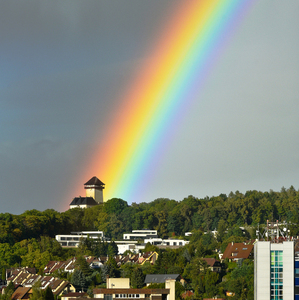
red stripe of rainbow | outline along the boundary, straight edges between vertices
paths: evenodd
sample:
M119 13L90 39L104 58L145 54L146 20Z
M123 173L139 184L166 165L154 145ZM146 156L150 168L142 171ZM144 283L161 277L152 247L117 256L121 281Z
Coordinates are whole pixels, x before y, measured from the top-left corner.
M106 184L105 199L118 197L130 202L136 202L143 201L142 198L134 198L138 190L142 190L147 181L146 177L152 175L151 166L156 166L155 160L165 145L165 141L175 123L179 122L178 118L185 115L193 101L198 101L200 87L214 63L223 45L247 12L254 0L183 0L179 4L164 31L145 63L141 68L140 72L121 101L118 110L108 129L106 136L90 165L82 177L83 183L95 174Z

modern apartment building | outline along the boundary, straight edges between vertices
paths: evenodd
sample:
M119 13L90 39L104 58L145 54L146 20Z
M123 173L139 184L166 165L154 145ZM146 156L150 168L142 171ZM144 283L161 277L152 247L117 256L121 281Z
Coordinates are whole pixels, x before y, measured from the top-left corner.
M142 240L152 238L156 238L158 237L157 232L157 230L151 230L144 229L140 230L132 230L132 233L129 233L123 234L123 239L126 240Z
M284 241L275 243L268 241L257 241L254 246L254 300L290 300L292 299L299 300L299 262L295 253L294 246L294 241Z
M105 239L103 231L83 231L81 232L72 232L71 234L67 235L56 235L55 238L61 245L63 247L78 247L81 239L83 238L84 239L88 237L91 238L95 239L99 239L103 240Z

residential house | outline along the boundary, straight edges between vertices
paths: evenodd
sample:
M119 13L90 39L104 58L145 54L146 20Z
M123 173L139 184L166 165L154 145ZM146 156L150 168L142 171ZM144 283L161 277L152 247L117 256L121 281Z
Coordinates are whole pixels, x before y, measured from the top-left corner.
M22 268L18 268L6 269L6 277L7 283L8 285L11 281L15 282L19 277L18 282L23 281L31 274L36 274L36 272L35 268L28 268L20 267Z
M31 274L31 276L30 276L23 282L22 286L27 287L31 287L43 276L35 274Z
M62 297L61 295L61 300L68 300L78 298L89 298L88 294L84 292L70 292L66 294L65 293Z
M58 296L57 297L71 292L75 292L75 287L67 281L59 279L56 279L56 280L50 283L50 285L49 285L54 295Z
M152 252L146 252L141 255L140 256L138 262L141 265L145 264L147 262L151 264L154 264L158 258L158 253L154 251L150 251Z
M94 297L104 300L111 300L123 298L130 299L136 299L159 300L175 300L175 280L171 279L167 279L165 283L165 289L145 289L147 288L139 289L130 289L130 283L129 278L107 278L106 287L108 288L98 288L93 290Z
M222 260L226 259L226 258L230 260L231 261L236 261L244 259L252 258L253 257L253 253L254 245L252 244L240 243L236 243L232 242L228 244L222 256Z
M32 294L31 287L18 287L12 295L11 298L12 300L29 299L31 294Z
M209 269L214 272L216 272L220 273L221 271L221 265L220 261L219 261L214 258L202 258L207 264Z

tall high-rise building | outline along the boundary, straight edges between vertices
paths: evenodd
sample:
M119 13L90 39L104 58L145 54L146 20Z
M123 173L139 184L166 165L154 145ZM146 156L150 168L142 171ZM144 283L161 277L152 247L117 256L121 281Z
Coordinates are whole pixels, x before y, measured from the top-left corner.
M292 299L299 300L299 295L298 291L299 287L299 261L296 262L294 246L295 246L293 241L284 241L279 243L275 243L268 241L259 241L255 243L254 250L254 300L290 300ZM298 273L298 279L296 276Z

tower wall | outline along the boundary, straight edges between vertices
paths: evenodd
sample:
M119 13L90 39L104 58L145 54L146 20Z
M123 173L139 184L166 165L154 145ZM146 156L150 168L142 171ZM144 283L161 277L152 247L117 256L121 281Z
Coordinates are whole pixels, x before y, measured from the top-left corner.
M104 202L103 195L103 190L101 189L99 189L95 187L90 187L86 188L86 197L90 197L94 198L94 199L97 203L102 204Z

